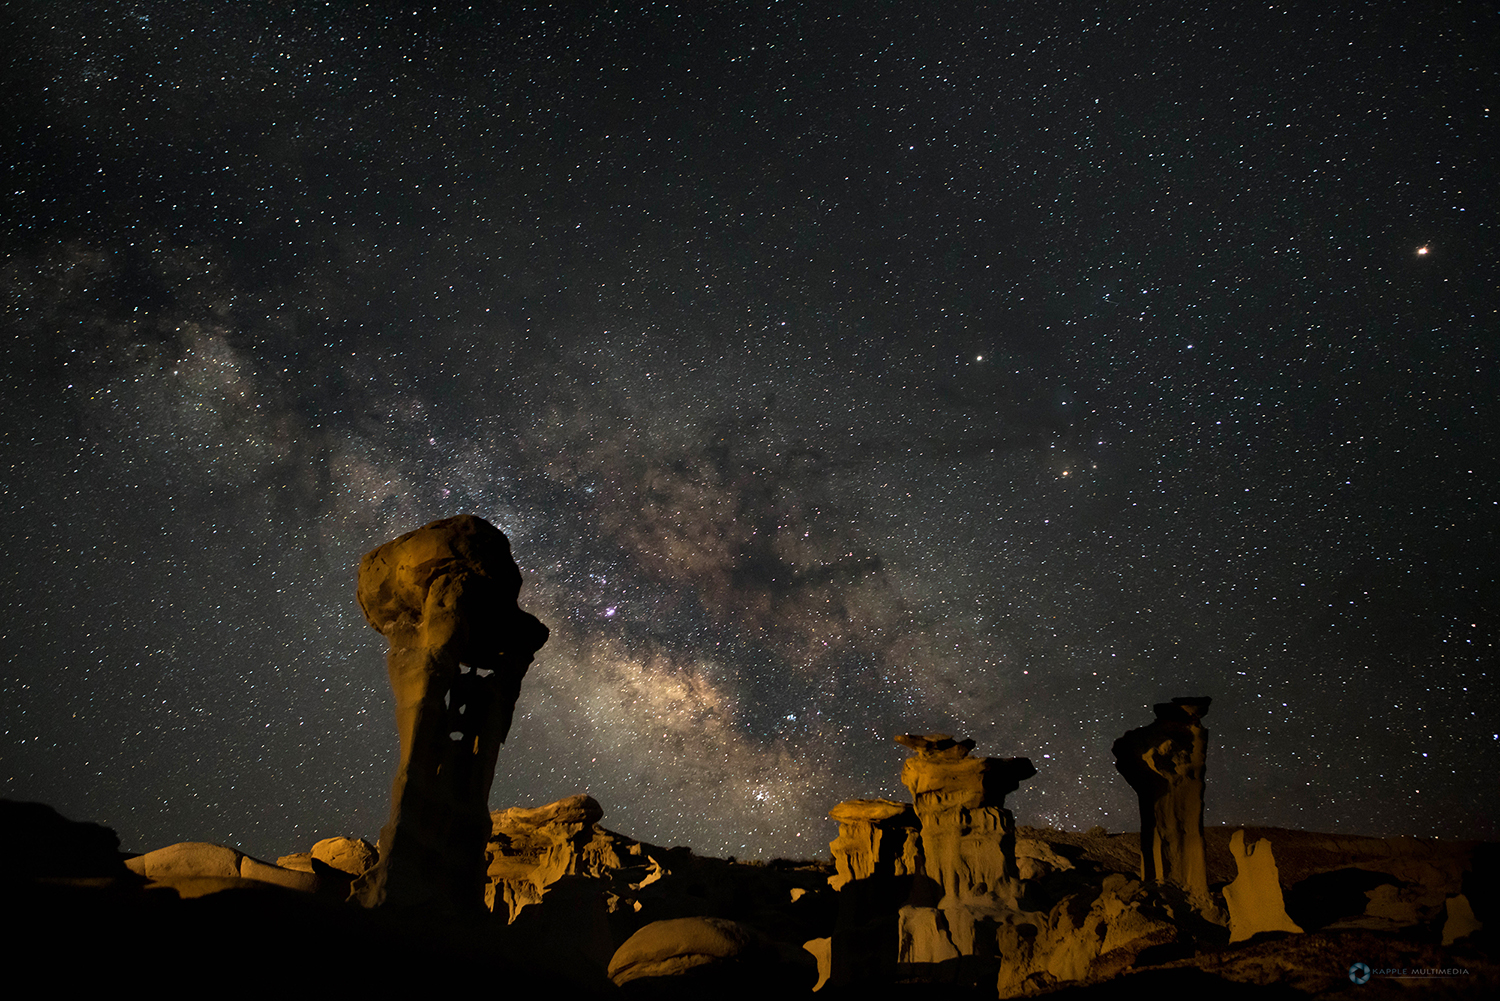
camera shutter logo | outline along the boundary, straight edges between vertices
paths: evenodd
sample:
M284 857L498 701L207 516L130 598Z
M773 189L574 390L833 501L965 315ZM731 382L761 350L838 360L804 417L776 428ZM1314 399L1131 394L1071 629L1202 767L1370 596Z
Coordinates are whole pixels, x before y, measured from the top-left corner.
M1348 975L1350 980L1356 984L1365 984L1370 978L1371 974L1371 970L1369 966L1362 962L1356 962L1350 966Z

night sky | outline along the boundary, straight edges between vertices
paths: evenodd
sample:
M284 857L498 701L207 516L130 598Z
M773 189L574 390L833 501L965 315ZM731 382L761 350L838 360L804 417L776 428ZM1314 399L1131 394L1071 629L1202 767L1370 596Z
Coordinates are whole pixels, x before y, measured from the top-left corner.
M336 834L375 836L385 817L397 743L383 651L353 599L358 557L391 537L457 512L479 514L507 532L525 578L520 603L553 630L526 680L491 805L537 805L586 790L605 806L604 826L655 843L742 857L826 855L832 804L856 796L901 796L899 731L973 736L979 754L1031 757L1040 772L1007 801L1022 824L1136 830L1134 796L1114 770L1110 743L1171 696L1211 695L1207 820L1345 832L1500 838L1500 358L1495 211L1500 21L1491 4L892 4L624 4L43 3L4 6L3 374L0 378L0 793L114 827L130 851L205 839L271 859Z

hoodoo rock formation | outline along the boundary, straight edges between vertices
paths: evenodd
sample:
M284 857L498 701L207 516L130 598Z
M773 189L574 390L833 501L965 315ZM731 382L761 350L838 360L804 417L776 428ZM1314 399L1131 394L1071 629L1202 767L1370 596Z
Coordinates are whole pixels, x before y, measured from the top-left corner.
M735 862L647 844L601 828L602 806L584 793L538 807L488 811L489 791L523 677L549 630L516 605L522 580L504 533L476 517L439 520L369 552L359 567L358 600L370 624L386 637L400 744L390 812L377 849L357 837L327 838L268 864L225 845L190 841L125 858L112 830L68 821L44 805L0 801L0 890L20 921L7 942L17 971L36 978L92 966L111 990L143 978L141 960L171 943L170 972L186 982L222 980L226 955L274 956L288 942L315 943L298 951L300 968L364 993L435 984L442 970L496 971L509 994L614 997L790 996L826 988L835 997L910 995L1016 998L1113 981L1098 997L1209 991L1231 997L1344 998L1350 961L1383 971L1408 967L1451 978L1452 996L1499 997L1500 851L1493 843L1361 838L1262 828L1203 831L1206 696L1156 705L1156 721L1114 741L1115 765L1139 796L1140 834L1017 829L1005 798L1037 772L1028 758L971 757L976 742L941 734L896 736L911 752L900 775L914 802L855 798L833 807L832 861ZM287 972L275 963L239 963L234 976L270 990Z
M920 849L918 838L920 825L911 805L884 799L857 799L840 803L829 811L829 816L840 824L839 836L830 844L837 874L829 879L829 886L836 891L852 881L869 879L878 875L906 876L916 874Z
M947 734L896 736L896 742L916 752L904 764L900 781L912 792L915 812L920 823L925 874L939 884L944 899L957 900L977 895L1012 899L1018 878L1013 818L1004 807L1004 798L1037 772L1028 758L969 758L974 740L957 741Z
M467 515L440 520L387 543L367 554L360 564L357 597L368 622L390 642L386 664L395 701L401 755L393 782L390 819L381 832L379 862L355 881L350 897L368 907L416 908L448 913L476 912L484 907L485 845L491 831L488 798L500 746L508 733L520 685L534 654L548 638L548 628L516 605L522 580L505 534L479 518Z
M896 741L916 752L904 764L901 779L913 795L915 813L921 825L921 861L909 903L900 909L898 964L911 971L954 960L977 958L986 966L994 965L994 928L1017 910L1019 877L1015 853L1015 826L1011 813L1004 808L1004 798L1037 772L1028 758L970 758L973 740L957 741L947 734L897 736Z
M940 982L981 989L992 986L1000 998L1028 995L1060 985L1109 979L1149 950L1174 955L1225 936L1209 909L1176 888L1134 878L1083 859L1074 847L1048 844L1032 836L1020 841L1004 799L1037 772L1027 758L971 758L974 742L937 734L897 736L896 741L915 752L903 765L902 780L913 795L913 806L882 800L853 800L830 811L840 823L840 837L831 843L838 874L828 881L839 891L838 919L832 937L806 943L832 986L848 991L874 990L895 982ZM1084 835L1091 846L1108 836ZM905 890L903 901L892 904L893 893ZM1133 850L1122 864L1135 867Z
M1155 722L1127 732L1112 745L1117 769L1137 793L1141 822L1140 836L1143 880L1180 887L1193 899L1208 904L1209 896L1203 834L1204 778L1208 733L1199 720L1209 711L1210 697L1182 698L1154 705Z
M839 836L830 843L836 873L828 878L829 887L838 892L837 918L831 936L803 946L818 957L821 978L833 980L839 986L888 984L896 977L897 915L910 896L913 880L921 866L920 823L911 805L884 799L857 799L840 803L830 811L830 817L839 823Z

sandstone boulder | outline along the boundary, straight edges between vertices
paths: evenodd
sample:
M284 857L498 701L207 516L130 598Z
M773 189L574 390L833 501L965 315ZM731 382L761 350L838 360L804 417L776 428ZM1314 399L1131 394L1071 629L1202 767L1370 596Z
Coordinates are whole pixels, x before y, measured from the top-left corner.
M1022 881L1040 880L1050 875L1072 871L1075 867L1072 862L1057 853L1051 845L1038 838L1017 836L1015 849L1018 871Z
M203 888L214 884L224 887L239 885L237 880L249 880L276 885L303 892L316 892L320 882L315 874L281 867L246 855L230 847L210 843L186 842L165 847L127 860L126 865L130 870L153 881L183 888L194 887L194 896L208 891ZM192 879L228 881L220 884L192 883Z
M817 981L817 961L804 949L780 945L747 925L720 917L692 917L654 922L643 927L620 946L609 963L609 977L618 986L644 988L653 996L676 993L672 981L681 979L682 993L695 996L707 991L743 997L765 992L808 992Z
M239 877L242 853L229 847L210 843L186 842L164 847L130 859L125 863L130 870L151 879L160 879L175 876L196 876Z
M344 837L332 837L318 841L310 852L311 857L334 869L354 877L360 876L374 865L379 858L375 849L367 840Z
M492 828L487 803L500 745L508 734L520 685L533 656L549 635L545 626L516 605L522 580L504 534L480 518L464 515L432 523L372 550L361 561L357 595L366 619L389 643L386 667L395 700L400 756L393 784L390 819L381 832L379 861L355 881L350 897L365 905L451 913L478 911L485 897L485 844Z

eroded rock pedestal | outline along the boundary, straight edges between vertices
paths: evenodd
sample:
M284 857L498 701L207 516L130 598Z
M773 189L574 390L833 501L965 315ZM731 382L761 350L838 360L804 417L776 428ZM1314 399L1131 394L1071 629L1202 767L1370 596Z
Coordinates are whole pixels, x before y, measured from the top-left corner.
M1228 911L1231 943L1243 941L1263 932L1280 931L1299 933L1303 931L1286 912L1278 867L1272 853L1271 842L1264 839L1247 843L1244 830L1236 830L1230 838L1230 852L1237 864L1237 878L1222 889Z
M1141 820L1142 879L1178 887L1207 906L1209 899L1203 835L1204 776L1208 733L1200 721L1209 709L1210 697L1177 698L1154 706L1156 721L1126 733L1112 745L1117 769L1137 793Z
M476 912L485 905L485 846L491 831L488 799L500 745L507 736L522 678L549 630L516 605L522 580L504 533L479 518L465 515L438 521L386 543L362 558L357 597L368 622L389 640L388 673L395 700L401 754L393 783L391 815L380 836L380 861L354 883L350 898L368 907L420 908L446 913Z
M1004 797L1037 772L1028 758L970 758L973 740L957 741L947 734L897 736L896 741L916 752L904 763L901 780L912 793L915 812L921 826L921 863L909 903L900 910L898 963L913 971L954 960L991 967L996 964L995 927L1015 914L1020 880L1015 855L1015 827L1011 813L1004 808Z
M830 811L830 817L839 823L839 836L830 843L836 873L827 882L838 894L837 918L831 938L805 946L819 958L820 974L840 987L888 985L896 976L897 914L910 896L913 880L921 866L920 824L911 805L884 799L857 799L840 803Z
M839 835L830 845L837 874L829 879L829 886L836 891L853 881L869 879L878 876L906 876L916 874L920 849L918 841L919 822L911 805L884 799L857 799L840 803L828 813L840 826Z

